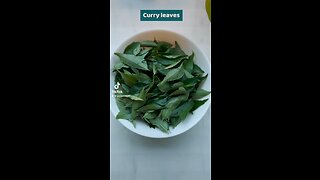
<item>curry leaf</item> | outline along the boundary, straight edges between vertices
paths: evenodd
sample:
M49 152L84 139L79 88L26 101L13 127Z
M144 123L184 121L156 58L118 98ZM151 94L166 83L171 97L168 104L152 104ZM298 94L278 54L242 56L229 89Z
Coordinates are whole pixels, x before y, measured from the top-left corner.
M194 53L192 53L192 56L191 54L185 62L184 60L184 65L183 66L184 68L187 72L192 73L193 71L193 63L194 65L193 61L194 57Z
M188 72L188 71L184 69L185 76L189 79L195 77L193 75Z
M149 120L151 124L152 124L156 126L162 131L166 133L170 132L169 131L169 125L167 121L164 121L159 118L155 118L157 119L151 119Z
M182 101L186 101L188 97L188 95L184 95L180 96L174 97L169 100L167 105L165 106L166 108L161 111L161 118L164 120L169 118L171 114L174 110L175 108L179 106L179 105Z
M152 80L147 74L140 72L136 74L136 79L140 82L147 84L151 83Z
M157 117L157 113L156 113L153 111L150 111L146 112L143 116L144 121L145 119L148 123L152 123L148 120L151 119L155 119Z
M135 55L139 54L140 50L140 43L138 42L134 42L132 43L129 45L128 45L124 51L125 54L131 54Z
M194 104L194 103L193 101L189 101L180 106L180 108L178 108L178 114L180 119L183 120L184 120L192 108Z
M193 64L193 69L192 74L196 76L200 76L204 74L204 71L198 66L199 65Z
M170 94L169 96L179 95L184 94L186 93L186 89L183 87L179 87L179 88Z
M155 65L155 69L160 72L160 73L164 75L169 74L167 73L171 70L169 69L165 69L165 66L161 65L163 64L158 63L154 63Z
M126 107L127 102L129 102L129 100L125 99L116 98L116 103L120 111L122 111L126 113L130 113L128 109Z
M208 99L203 99L205 100L194 100L194 104L191 110L190 111L192 114L193 112L194 111L199 107L203 105Z
M118 98L128 98L135 101L142 101L144 100L136 96L130 95L117 95Z
M154 99L153 102L161 106L165 106L168 100L168 97L167 96L163 98Z
M185 52L180 48L179 44L175 41L175 47L173 48L168 49L166 52L167 54L178 55L185 55Z
M174 119L170 122L172 122L172 126L175 127L182 121L186 118L188 114L193 107L194 106L194 102L192 101L188 101L186 102L180 106L175 110L173 111L172 116L178 117L176 118L172 118Z
M121 73L123 72L118 71L120 74L125 83L129 86L133 86L137 81L136 76L131 74L132 73L127 72L125 73Z
M171 88L169 83L165 82L162 82L157 85L157 86L162 92L166 92L170 90L170 88Z
M168 43L169 42L159 41L157 45L157 47L158 51L163 52L164 52L171 47L172 47L172 44Z
M169 59L181 58L185 58L187 56L183 55L171 55L173 54L167 55L166 54L162 55L162 56Z
M165 58L167 57L156 56L155 58L157 62L158 62L163 65L168 66L166 65L171 65L177 62L173 59Z
M115 70L119 70L123 68L128 68L130 67L126 65L121 62L118 62L114 67Z
M125 112L121 111L117 114L116 119L130 119L130 114L129 114Z
M129 54L115 53L115 55L117 55L123 63L131 67L144 70L148 70L147 64L146 61L145 61L143 56L137 56Z
M181 65L179 68L177 68L170 70L163 80L160 84L167 82L172 81L179 79L184 75L184 71L182 67L181 69Z
M196 91L192 96L193 99L199 99L204 97L210 94L210 91L207 91L203 89L197 89Z
M178 88L184 85L184 83L182 82L178 82L174 83L171 87L173 90Z
M140 51L138 55L140 56L144 56L144 57L148 54L151 49L144 49Z
M183 60L186 59L184 57L182 58L176 59L178 60L174 63L166 67L165 69L169 69L177 65Z
M157 45L157 43L153 41L144 41L140 42L140 43L142 47L156 47Z
M199 84L199 77L193 77L195 78L191 78L184 81L183 82L185 85L185 87L192 87L196 85L198 82Z
M152 104L148 104L144 106L143 106L136 111L140 111L138 112L144 112L144 113L151 110L158 110L163 108L163 107L155 103L150 103Z

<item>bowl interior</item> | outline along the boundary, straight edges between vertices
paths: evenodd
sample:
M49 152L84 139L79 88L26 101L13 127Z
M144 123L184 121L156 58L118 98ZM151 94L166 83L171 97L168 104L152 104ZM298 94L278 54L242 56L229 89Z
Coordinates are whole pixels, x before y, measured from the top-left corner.
M175 41L177 41L184 52L189 55L193 52L195 53L194 61L197 65L203 69L208 76L206 80L203 83L201 87L202 88L209 91L211 90L211 66L209 61L205 54L191 41L185 37L176 33L164 30L153 30L140 33L130 38L126 41L120 45L116 52L123 53L125 47L134 41L152 40L165 41L174 44ZM202 99L210 98L207 102L194 111L192 115L189 113L186 119L173 129L170 126L170 133L168 134L164 133L158 129L154 129L149 127L146 123L141 121L137 121L135 128L129 121L125 120L119 120L120 123L130 130L134 132L143 136L154 138L162 138L171 137L183 133L191 128L200 121L210 106L211 102L211 94L210 94ZM114 84L115 73L112 72L112 67L119 61L118 57L113 54L115 52L111 52L110 71L110 106L112 114L115 116L118 114L119 110L116 103L115 97L113 97Z

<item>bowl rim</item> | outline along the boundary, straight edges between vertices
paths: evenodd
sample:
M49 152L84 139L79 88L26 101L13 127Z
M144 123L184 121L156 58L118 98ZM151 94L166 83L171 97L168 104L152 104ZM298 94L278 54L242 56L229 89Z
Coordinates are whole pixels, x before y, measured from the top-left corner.
M133 40L136 36L140 36L146 33L150 33L153 32L157 33L161 32L162 33L168 33L176 35L181 37L192 44L192 45L196 47L199 52L203 55L205 60L210 66L208 67L210 75L211 77L211 62L206 54L194 41L190 39L183 35L173 31L165 29L152 29L148 30L145 30L130 36L116 47L115 51L117 51L126 44ZM166 134L166 136L160 136L148 135L144 134L139 131L134 131L135 127L134 129L128 127L124 124L122 119L117 121L121 124L127 129L128 129L133 132L133 133L138 134L144 137L153 138L159 139L168 138L180 135L186 132L195 126L200 122L211 107L211 93L207 96L209 96L209 98L207 102L208 104L209 102L208 107L205 111L205 112L198 116L200 118L196 118L199 119L199 120L192 124L190 127L183 130L178 133L174 134L170 133L171 134ZM111 102L111 98L110 100L110 111L114 118L116 117L114 110L111 107L112 107ZM111 60L114 55L111 51L110 56L109 63L111 63ZM210 81L210 91L211 89L211 83ZM110 91L112 90L112 86L108 87L111 88Z

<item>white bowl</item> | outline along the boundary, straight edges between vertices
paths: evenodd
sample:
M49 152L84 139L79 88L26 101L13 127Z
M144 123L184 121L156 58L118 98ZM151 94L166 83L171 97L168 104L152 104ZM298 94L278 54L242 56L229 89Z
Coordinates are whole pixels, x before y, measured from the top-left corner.
M116 103L115 97L113 97L112 89L114 91L114 85L115 73L112 72L112 69L117 62L119 61L118 57L113 54L116 52L123 53L125 47L134 41L152 40L165 41L174 44L175 41L177 41L181 48L186 54L191 55L192 51L195 53L194 62L208 75L207 79L203 83L201 87L206 90L211 91L211 66L210 62L206 56L192 41L185 37L176 33L170 31L164 30L152 30L140 33L130 38L126 41L120 45L120 46L115 52L111 52L110 71L110 98L110 108L112 113L114 117L118 114L119 110ZM167 134L156 128L154 129L149 127L146 122L140 121L136 121L136 127L133 126L132 123L127 120L123 120L121 119L117 120L123 125L130 130L138 134L146 137L157 138L163 138L172 137L187 131L197 124L202 118L205 114L209 108L211 103L211 92L209 95L203 98L204 99L209 98L207 102L201 106L191 114L189 113L185 120L183 121L174 128L170 127L170 133Z

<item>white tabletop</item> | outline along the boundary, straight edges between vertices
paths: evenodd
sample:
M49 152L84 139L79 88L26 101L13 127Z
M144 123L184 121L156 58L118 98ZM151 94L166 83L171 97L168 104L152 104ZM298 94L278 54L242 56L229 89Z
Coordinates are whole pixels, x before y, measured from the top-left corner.
M110 112L110 134L111 180L207 180L211 179L211 108L197 125L188 131L180 135L166 139L153 139L140 136L130 131L120 124ZM187 37L206 53L207 57L211 60L211 24L207 16L205 9L205 0L111 0L111 35L110 50L112 54L119 45L130 37L140 32L155 29L162 29L174 31ZM183 21L169 22L140 22L140 10L144 9L164 9L183 10Z

